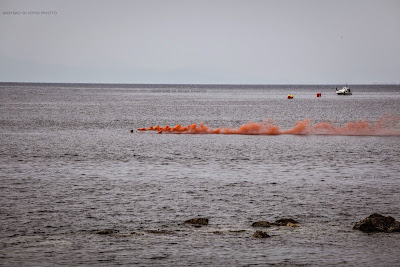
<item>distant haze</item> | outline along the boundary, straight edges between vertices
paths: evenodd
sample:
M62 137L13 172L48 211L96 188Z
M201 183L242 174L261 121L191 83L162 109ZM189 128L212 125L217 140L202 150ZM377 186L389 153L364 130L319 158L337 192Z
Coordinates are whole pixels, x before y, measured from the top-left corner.
M0 82L84 82L107 83L217 83L240 84L291 84L400 83L400 0L389 1L383 0L287 1L283 0L261 1L252 0L244 1L173 0L113 1L27 1L0 0Z

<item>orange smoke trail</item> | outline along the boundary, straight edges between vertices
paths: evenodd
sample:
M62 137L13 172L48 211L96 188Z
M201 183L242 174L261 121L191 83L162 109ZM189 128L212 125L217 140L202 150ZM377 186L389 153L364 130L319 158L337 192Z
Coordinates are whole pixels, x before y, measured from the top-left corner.
M290 129L286 130L282 130L269 120L261 123L251 122L246 123L237 128L221 127L214 129L202 123L183 126L179 124L173 127L167 126L161 127L158 125L154 127L152 125L148 128L139 128L138 131L156 131L160 133L193 134L231 134L254 135L278 135L282 134L305 135L355 135L366 136L368 135L383 136L389 135L400 136L399 125L400 121L400 117L389 117L387 116L380 119L375 123L364 121L348 122L346 125L337 127L328 122L323 122L312 125L310 119L299 121Z

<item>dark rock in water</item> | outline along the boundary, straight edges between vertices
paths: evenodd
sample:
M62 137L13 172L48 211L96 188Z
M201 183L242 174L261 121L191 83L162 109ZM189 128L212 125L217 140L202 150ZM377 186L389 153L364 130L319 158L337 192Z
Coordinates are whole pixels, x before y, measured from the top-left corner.
M238 229L240 230L229 230L229 232L234 233L239 233L246 232L246 230L242 229Z
M259 222L255 222L251 225L254 227L271 227L272 224L270 222L266 221L257 221Z
M173 234L173 232L166 230L146 230L147 233L158 234Z
M119 230L111 229L106 229L98 231L97 230L96 234L107 235L117 233L119 232Z
M130 232L130 235L144 235L142 233L134 232Z
M256 231L253 235L253 237L258 238L266 238L271 237L266 233L268 232L260 231Z
M272 224L274 225L281 226L285 226L289 223L295 224L299 223L299 222L293 219L287 218L284 218L277 220Z
M388 232L386 233L395 232L400 232L400 222L395 220L393 217L389 216L385 216L375 213L373 214L372 214L368 217L358 222L354 225L353 229L362 231L363 232Z
M188 220L183 223L187 224L203 225L208 225L208 219L206 218L195 218Z

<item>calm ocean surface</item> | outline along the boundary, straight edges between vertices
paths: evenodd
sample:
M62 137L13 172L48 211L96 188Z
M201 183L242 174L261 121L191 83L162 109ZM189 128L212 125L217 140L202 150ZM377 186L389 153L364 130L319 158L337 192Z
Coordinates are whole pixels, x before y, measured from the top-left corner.
M162 86L142 85L80 85L0 84L0 266L17 266L93 265L102 266L126 265L149 266L251 266L255 265L300 266L399 266L400 234L366 234L352 229L354 223L376 212L400 220L400 123L400 85L351 86L353 96L336 96L334 86L217 86L175 85ZM385 116L390 118L383 127L389 127L392 134L363 135L227 135L205 134L159 134L155 132L136 132L137 128L161 125L203 123L213 128L224 127L236 128L250 121L258 123L271 118L282 130L291 129L297 121L309 119L312 125L326 121L337 127L359 120L375 123ZM250 226L254 221L273 221L283 217L299 220L299 228L275 227L260 229ZM198 228L182 223L194 217L209 217L209 225ZM251 237L256 230L265 230L272 238L260 239ZM101 235L97 232L107 229L116 230L113 234ZM287 94L293 94L295 99L287 100ZM317 92L323 93L321 98L316 97Z

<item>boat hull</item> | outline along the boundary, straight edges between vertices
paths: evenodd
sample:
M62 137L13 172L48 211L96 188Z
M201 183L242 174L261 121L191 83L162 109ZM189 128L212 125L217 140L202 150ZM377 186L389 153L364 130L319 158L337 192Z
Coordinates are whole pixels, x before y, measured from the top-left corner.
M352 93L350 92L336 92L338 96L339 95L352 95Z
M337 90L336 89L336 94L339 95L352 95L352 93L350 89L351 88L345 87L341 88L343 89Z

